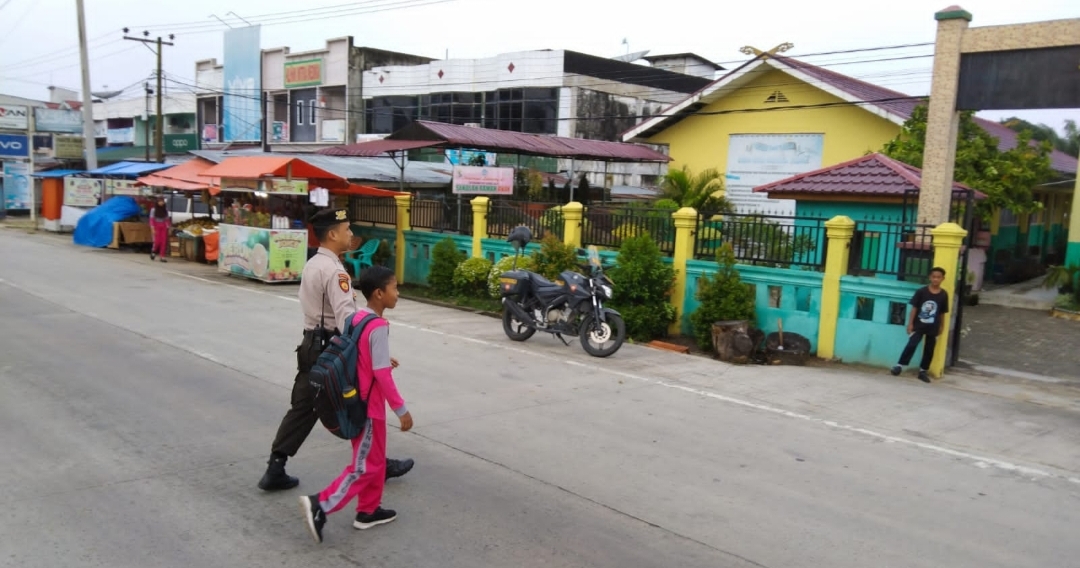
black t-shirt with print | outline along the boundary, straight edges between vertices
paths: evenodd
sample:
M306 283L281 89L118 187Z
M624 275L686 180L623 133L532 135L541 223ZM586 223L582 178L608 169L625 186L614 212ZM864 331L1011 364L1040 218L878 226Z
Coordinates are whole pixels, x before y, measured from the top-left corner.
M916 291L909 304L916 309L913 328L934 334L940 330L941 319L949 310L948 294L943 288L936 293L932 292L927 286Z

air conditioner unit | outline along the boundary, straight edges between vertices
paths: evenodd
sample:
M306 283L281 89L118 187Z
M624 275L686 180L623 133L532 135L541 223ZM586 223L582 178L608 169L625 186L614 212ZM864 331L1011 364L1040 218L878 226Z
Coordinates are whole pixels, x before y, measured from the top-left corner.
M473 122L474 123L466 123L463 125L467 127L480 128L482 124Z

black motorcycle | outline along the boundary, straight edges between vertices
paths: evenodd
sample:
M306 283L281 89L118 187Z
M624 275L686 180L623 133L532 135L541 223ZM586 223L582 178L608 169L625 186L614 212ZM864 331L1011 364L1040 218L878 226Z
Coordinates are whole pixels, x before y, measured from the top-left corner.
M512 341L526 341L539 330L552 334L565 344L570 345L563 336L579 337L585 351L594 357L607 357L619 350L626 338L625 324L619 312L603 306L603 302L611 300L613 292L613 282L606 276L596 248L590 247L588 253L590 273L588 277L573 271L563 271L556 282L552 282L540 275L530 271L514 269L500 275L500 288L503 306L503 327L506 334ZM519 258L532 237L529 228L522 226L513 230L507 240L513 243Z

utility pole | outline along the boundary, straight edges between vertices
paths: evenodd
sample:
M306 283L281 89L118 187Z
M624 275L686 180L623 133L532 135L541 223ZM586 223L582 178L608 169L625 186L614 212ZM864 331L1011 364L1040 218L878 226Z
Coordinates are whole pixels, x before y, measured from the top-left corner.
M87 169L92 170L97 169L96 142L94 136L92 97L91 93L86 28L83 0L76 0L77 8L78 32L80 51L81 74L82 84L82 99L83 129L85 158Z
M153 94L153 90L149 86L149 82L144 83L145 93L145 114L144 137L145 157L145 161L150 162L150 157L149 125L150 109L150 95Z
M124 35L123 39L128 40L141 42L145 44L156 44L156 50L150 48L155 52L157 61L156 80L156 106L157 110L155 139L156 153L156 161L163 163L164 159L163 132L164 127L162 109L162 45L174 46L171 42L175 37L172 33L168 36L169 42L163 41L160 36L155 39L149 39L149 31L143 31L144 38L128 37L129 28L123 28Z

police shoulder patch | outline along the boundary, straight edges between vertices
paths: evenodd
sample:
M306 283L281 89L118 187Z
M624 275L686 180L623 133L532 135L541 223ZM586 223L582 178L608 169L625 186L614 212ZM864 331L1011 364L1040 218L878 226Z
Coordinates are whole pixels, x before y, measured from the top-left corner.
M347 274L343 273L339 273L338 278L339 282L339 286L345 294L351 292L351 279Z

